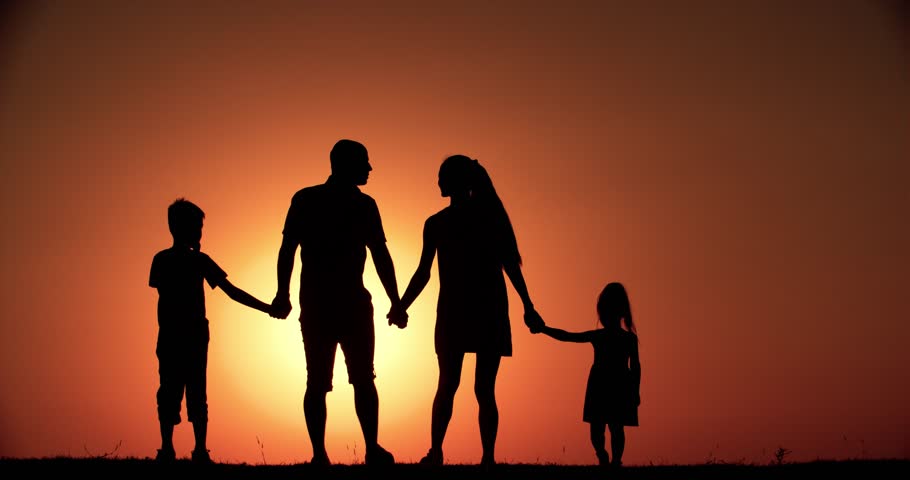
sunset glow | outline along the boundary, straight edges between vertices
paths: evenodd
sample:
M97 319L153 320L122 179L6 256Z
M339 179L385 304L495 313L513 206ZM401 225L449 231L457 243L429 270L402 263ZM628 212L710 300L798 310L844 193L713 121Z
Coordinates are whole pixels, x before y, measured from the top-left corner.
M515 226L531 297L547 323L573 332L596 328L595 298L608 281L626 284L638 325L642 368L640 427L627 428L626 464L678 464L718 460L768 462L781 445L792 451L791 460L910 457L910 313L905 298L910 259L908 114L910 107L906 10L886 1L822 2L648 2L469 2L443 7L365 2L21 2L9 8L0 32L0 166L4 231L0 251L0 457L101 455L153 457L160 441L156 412L156 291L147 286L152 256L172 243L165 210L176 197L188 197L206 212L201 248L225 270L234 284L267 303L276 295L276 258L289 201L296 190L327 180L330 148L341 137L366 145L374 171L362 189L377 201L402 294L418 263L424 220L449 204L437 187L438 166L448 154L468 154L486 166ZM293 312L283 321L235 303L220 290L205 289L211 332L208 366L209 447L216 462L303 463L313 456L302 411L306 366L298 316L298 259L291 284ZM514 355L503 359L496 390L500 414L497 460L510 463L595 464L581 409L593 353L588 345L559 343L524 327L520 300L509 285ZM430 415L438 372L433 344L438 286L437 270L411 310L407 329L386 325L389 302L368 258L364 278L374 302L380 443L402 462L417 462L430 446ZM365 451L340 350L328 404L327 447L335 463L362 463ZM473 356L468 355L445 446L447 463L480 462ZM193 439L184 411L175 434L178 455L189 455Z

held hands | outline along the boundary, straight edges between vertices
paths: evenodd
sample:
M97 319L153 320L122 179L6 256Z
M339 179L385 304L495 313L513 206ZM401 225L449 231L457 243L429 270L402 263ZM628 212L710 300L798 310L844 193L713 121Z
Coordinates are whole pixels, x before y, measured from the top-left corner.
M524 321L526 325L529 329L532 334L536 334L542 332L545 326L545 322L537 311L532 308L525 311L524 316Z
M390 326L395 324L400 329L406 328L408 321L408 316L407 312L398 305L393 305L388 314L387 315L388 321Z
M272 301L269 314L272 318L283 319L287 318L292 308L289 297L285 295L278 294Z

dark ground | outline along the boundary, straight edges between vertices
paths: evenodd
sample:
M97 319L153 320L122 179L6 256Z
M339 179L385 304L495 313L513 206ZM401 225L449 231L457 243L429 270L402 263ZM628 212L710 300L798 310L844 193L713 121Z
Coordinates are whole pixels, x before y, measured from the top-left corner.
M170 465L161 465L150 459L125 459L56 457L24 459L0 458L0 475L4 478L44 478L62 475L82 479L115 478L121 479L159 477L214 479L260 479L264 480L303 479L309 480L326 479L350 480L364 478L378 478L394 480L428 479L437 480L480 480L491 478L502 480L575 480L598 479L644 480L735 479L809 479L842 478L851 479L910 478L910 459L878 460L818 461L775 465L719 464L643 466L627 466L618 471L592 466L583 466L540 464L502 464L489 469L474 465L447 465L440 467L428 467L412 464L402 464L381 468L368 467L364 465L336 465L326 468L318 468L307 464L291 465L267 465L229 464L197 465L183 459Z

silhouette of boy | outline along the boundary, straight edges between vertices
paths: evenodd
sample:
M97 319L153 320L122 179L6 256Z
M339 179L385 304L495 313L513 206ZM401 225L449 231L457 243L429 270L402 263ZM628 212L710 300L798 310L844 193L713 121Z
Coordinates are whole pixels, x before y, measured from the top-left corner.
M181 422L180 410L185 390L188 421L193 424L195 445L191 458L194 462L211 463L206 444L208 415L206 389L206 376L209 330L205 307L204 281L212 288L219 287L232 299L244 305L271 314L271 306L253 297L227 280L227 274L206 254L200 251L204 213L198 206L183 198L179 198L168 207L168 225L173 238L173 246L157 253L153 258L148 285L157 289L159 296L157 310L159 328L156 353L158 359L160 385L156 395L161 437L161 446L155 459L162 461L170 461L176 458L173 442L174 426Z

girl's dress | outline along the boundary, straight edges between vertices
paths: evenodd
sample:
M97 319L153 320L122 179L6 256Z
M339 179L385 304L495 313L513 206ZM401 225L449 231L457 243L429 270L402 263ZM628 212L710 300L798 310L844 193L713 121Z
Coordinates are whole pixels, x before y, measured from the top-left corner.
M630 426L638 426L637 386L634 381L629 366L631 352L637 347L637 335L620 328L614 329L597 329L596 338L591 342L594 349L594 360L588 379L583 412L583 421L590 423Z

